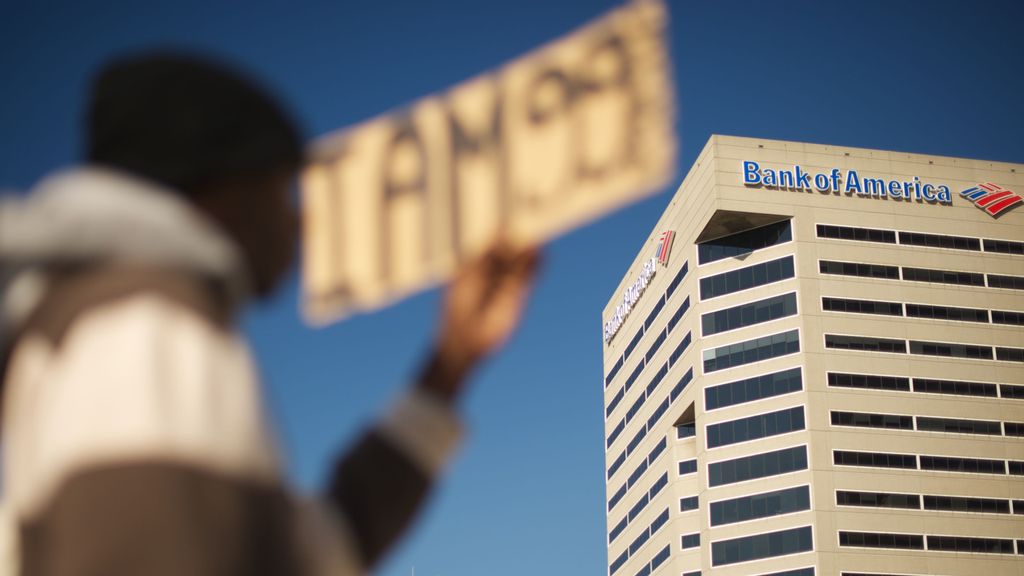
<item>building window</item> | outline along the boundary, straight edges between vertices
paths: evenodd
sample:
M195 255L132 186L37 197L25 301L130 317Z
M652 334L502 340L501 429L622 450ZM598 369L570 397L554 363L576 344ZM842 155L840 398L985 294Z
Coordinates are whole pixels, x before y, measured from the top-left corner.
M628 423L632 420L642 407L646 399L645 395L641 394L634 403L627 411L625 418L626 423Z
M609 574L613 575L617 572L628 559L629 552L628 549L622 552L609 566Z
M827 378L828 386L833 387L902 391L910 391L910 379L905 377L887 376L859 374L828 373Z
M878 507L883 508L920 509L920 500L918 495L868 492L842 491L836 491L836 503L840 506Z
M831 413L831 424L834 426L845 426L875 428L910 430L914 430L913 420L913 416L833 411Z
M817 237L824 238L874 242L896 244L896 232L891 230L885 230L818 224L816 227Z
M1024 325L1024 313L1012 311L1001 311L993 310L991 313L993 323L997 324L1014 325Z
M699 508L699 503L698 496L692 496L688 497L680 498L679 502L680 506L680 512L686 512L696 510Z
M697 469L697 459L690 459L692 460L680 461L678 464L678 472L679 476L696 473Z
M1003 460L980 459L959 457L929 456L923 454L920 458L921 469L933 471L992 474L1006 474L1006 467Z
M888 279L899 280L899 268L895 266L889 266L863 263L843 262L821 260L819 263L819 272L823 274Z
M1020 399L1024 399L1024 386L1020 386L1004 384L1000 384L1000 394L1002 398Z
M912 354L958 358L979 359L987 359L991 360L993 357L993 349L989 346L983 346L952 343L913 341L910 341L910 353Z
M675 365L676 363L691 343L691 334L689 331L683 338L671 355L669 359L669 365Z
M676 439L683 439L695 437L696 433L696 429L695 422L684 422L676 425Z
M642 530L639 534L630 544L628 548L631 556L635 554L650 538L650 534L649 530Z
M825 334L825 347L832 349L884 352L893 353L906 353L906 342L902 340L863 336L853 336Z
M815 571L814 567L807 567L805 568L796 569L792 570L788 570L781 572L776 572L768 574L762 576L815 576Z
M1024 461L1007 461L1007 467L1010 475L1024 475Z
M787 370L705 388L705 409L709 411L725 407L785 394L796 391L802 390L802 374L800 368L792 368Z
M796 292L765 299L705 314L701 316L702 326L702 333L705 337L720 333L795 315L797 311Z
M988 287L1020 290L1024 290L1024 277L998 275L992 274L988 274Z
M917 469L916 455L908 454L878 453L870 452L836 451L833 454L834 465L866 467L907 469Z
M667 288L665 296L667 300L674 292L688 272L688 262L685 260L682 266Z
M653 557L650 564L652 571L656 569L669 558L670 554L670 547L671 546L667 545Z
M778 475L807 469L807 460L806 445L784 449L710 464L708 468L708 482L710 487L718 486Z
M703 351L703 360L704 372L708 373L732 367L765 360L793 353L799 352L799 330L793 330L786 332L772 335L707 350Z
M712 565L717 566L811 551L813 547L811 526L797 528L721 541L712 543Z
M988 311L984 309L963 308L953 307L913 304L908 303L906 306L906 313L907 317L970 322L989 323Z
M644 367L644 363L642 359L641 359L634 370L627 379L624 386L624 390L628 391L638 378Z
M988 252L1019 255L1024 255L1024 242L1019 242L1002 240L984 239L983 242L985 251Z
M883 533L839 531L840 546L847 547L855 547L901 549L924 550L924 540L923 535Z
M661 439L650 452L647 458L648 463L651 464L666 450L667 446L667 437L662 437Z
M810 509L809 486L800 486L791 488L710 503L710 526L717 526L797 512Z
M804 429L805 425L803 406L796 407L707 426L707 445L708 449L787 433Z
M657 302L650 312L645 320L643 327L645 331L648 330L655 320L658 315L664 307L666 299L663 295Z
M693 376L693 372L692 368L689 368L686 373L682 376L680 380L673 388L670 393L670 403L674 402L692 380Z
M665 413L668 409L670 405L669 397L667 395L654 411L647 421L648 430L653 429L655 424Z
M668 363L662 365L660 369L656 372L646 387L646 396L649 398L653 393L666 375L668 370Z
M651 523L649 530L651 535L655 534L669 519L669 509L667 508Z
M624 358L620 357L609 372L605 378L605 387L607 388L610 383L614 378L622 367Z
M641 429L630 441L627 445L626 450L627 456L633 452L643 439L646 434L646 429Z
M624 397L624 388L620 388L618 392L612 399L609 403L606 409L606 417L607 419Z
M923 506L925 510L1004 514L1010 514L1009 501L1000 499L942 496L924 495L923 500Z
M917 430L925 431L968 434L991 435L1002 435L1000 422L996 421L986 421L962 419L927 417L917 416Z
M665 330L661 330L658 334L654 341L648 349L647 353L645 355L645 364L650 363L652 359L666 339L667 334Z
M698 244L698 263L704 264L732 257L748 254L756 250L792 241L792 234L789 220L780 222L756 228Z
M973 286L985 286L984 274L978 273L967 272L905 267L902 269L903 275L903 280L923 282Z
M609 543L613 542L625 529L628 525L628 517L623 517L612 529L609 534Z
M976 382L914 378L913 382L914 392L951 395L987 397L998 397L996 384Z
M899 234L899 243L905 245L921 246L962 250L981 251L981 241L976 238L943 235L901 231Z
M618 470L622 466L625 461L626 454L625 449L613 462L609 468L607 472L607 478L610 479Z
M634 335L627 346L624 352L624 358L628 359L628 358L641 340L644 334L644 328L641 326Z
M621 433L623 432L625 425L625 421L623 418L608 437L606 441L606 449L610 448L610 447Z
M1024 437L1024 423L1012 422L1003 422L1005 436Z
M684 315L690 306L690 300L687 296L677 310L670 319L667 326L668 331L671 332Z
M1002 554L1014 554L1014 540L1008 539L943 536L928 535L927 540L929 550L941 551L983 553Z
M611 497L608 502L608 511L611 511L618 502L624 497L626 493L628 488L624 482L617 491Z
M698 548L700 545L700 533L693 533L691 534L683 535L681 538L681 549Z
M628 517L630 522L636 518L639 515L649 502L649 498L648 494L644 493L640 498L628 512Z
M649 465L646 459L640 462L640 463L634 470L630 475L627 480L627 485L629 488L633 487L640 478L647 470Z
M902 304L898 302L891 302L822 297L822 310L826 311L867 314L897 316L903 316L903 311Z
M792 256L787 256L782 258L722 273L717 275L701 278L699 284L700 296L702 300L706 300L747 289L776 282L794 277L794 262Z
M666 472L653 484L649 490L649 498L652 499L667 485L668 481L668 473Z
M996 347L995 352L996 359L1001 361L1024 362L1024 349L1018 348Z

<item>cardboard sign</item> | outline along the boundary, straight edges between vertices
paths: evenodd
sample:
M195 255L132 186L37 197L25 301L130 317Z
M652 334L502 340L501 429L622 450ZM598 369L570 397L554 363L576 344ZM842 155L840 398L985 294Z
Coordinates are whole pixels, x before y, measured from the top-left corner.
M304 233L304 310L310 322L321 324L352 313L378 307L450 278L459 263L478 254L499 236L527 244L542 242L658 190L674 176L675 148L673 94L664 32L666 8L658 1L637 1L611 12L574 33L498 69L465 82L440 95L424 97L407 108L327 136L313 145L313 160L302 176Z

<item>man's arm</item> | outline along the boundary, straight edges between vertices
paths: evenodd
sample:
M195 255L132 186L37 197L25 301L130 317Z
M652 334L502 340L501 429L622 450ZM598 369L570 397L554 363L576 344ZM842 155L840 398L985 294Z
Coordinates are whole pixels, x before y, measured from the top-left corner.
M327 498L346 523L355 540L363 564L368 567L375 565L411 522L426 496L433 481L442 471L461 434L454 408L472 371L487 356L504 344L518 323L537 267L538 253L533 249L525 250L499 245L465 267L455 279L446 294L440 327L435 346L412 389L400 399L380 424L361 438L347 456L338 462L328 485Z

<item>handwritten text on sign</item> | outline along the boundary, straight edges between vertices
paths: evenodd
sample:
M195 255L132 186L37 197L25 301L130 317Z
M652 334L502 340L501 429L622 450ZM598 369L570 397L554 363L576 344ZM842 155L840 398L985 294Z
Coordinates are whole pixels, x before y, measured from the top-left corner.
M576 32L503 67L459 85L443 94L427 97L402 110L324 138L313 146L313 162L303 175L304 213L304 296L306 317L317 324L385 304L450 277L458 263L480 252L499 235L524 244L544 241L661 188L674 174L675 145L672 89L663 31L666 10L659 1L638 1L616 10Z

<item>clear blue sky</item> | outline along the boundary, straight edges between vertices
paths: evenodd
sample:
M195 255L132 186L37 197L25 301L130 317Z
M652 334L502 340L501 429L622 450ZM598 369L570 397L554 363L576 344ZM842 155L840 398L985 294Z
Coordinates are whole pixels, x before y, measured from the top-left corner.
M0 12L0 188L27 188L49 169L74 162L79 152L81 103L88 76L105 57L137 47L174 46L203 50L238 61L272 84L287 99L311 137L356 122L481 72L567 32L615 4L607 0L296 2L213 2L209 0L154 0L113 3L68 1L5 3ZM1024 3L968 1L702 2L670 1L673 54L679 102L680 179L712 132L1019 162L1024 162ZM380 572L389 575L448 576L606 573L600 311L675 189L670 190L556 241L546 249L546 267L522 329L506 351L480 373L464 406L472 435L423 519ZM423 355L433 328L439 293L427 293L383 311L317 331L304 327L296 314L297 284L294 276L277 298L251 312L244 325L257 351L294 480L305 489L321 486L331 457L404 384Z

